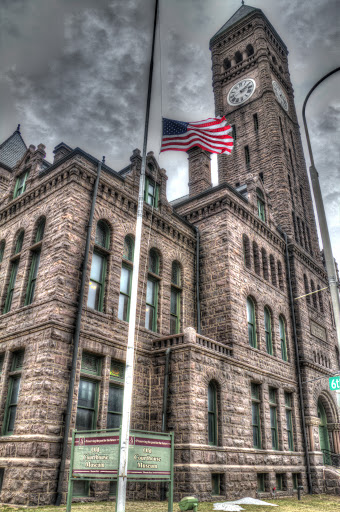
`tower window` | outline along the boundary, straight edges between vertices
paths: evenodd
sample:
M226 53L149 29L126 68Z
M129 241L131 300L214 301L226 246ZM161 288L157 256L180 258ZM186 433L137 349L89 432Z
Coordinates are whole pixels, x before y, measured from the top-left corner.
M243 59L242 55L240 51L237 51L235 54L235 58L236 64L242 62Z
M248 145L244 147L245 155L245 163L248 165L250 162L250 158L249 147Z
M254 127L255 132L258 132L259 126L258 117L257 113L253 115Z
M285 149L285 139L284 135L282 121L280 116L279 118L280 128L283 140L284 147Z
M231 68L231 63L229 59L227 57L225 60L224 58L223 65L224 69L227 70Z
M248 57L249 57L254 54L254 49L252 45L250 44L248 44L246 48L246 50Z
M284 318L280 314L279 321L279 329L281 345L281 352L282 360L284 361L288 361L287 352L286 334L285 323Z
M234 142L236 141L237 137L236 125L234 124L231 126L232 130L232 136L234 140Z

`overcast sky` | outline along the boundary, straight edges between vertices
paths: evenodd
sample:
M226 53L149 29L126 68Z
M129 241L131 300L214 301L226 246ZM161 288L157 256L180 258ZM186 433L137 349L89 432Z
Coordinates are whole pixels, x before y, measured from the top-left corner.
M1 108L0 141L8 137L19 123L26 145L45 143L49 162L53 160L53 148L62 141L73 147L78 146L100 159L105 154L108 165L118 171L127 165L133 148L142 148L147 81L154 0L0 0L0 88ZM203 119L214 114L209 40L241 5L240 0L161 0L160 33L157 38L156 61L148 150L152 150L168 174L168 198L173 199L187 193L187 155L173 152L158 155L160 146L161 116L190 121ZM245 4L262 9L288 47L291 78L294 87L297 111L302 127L301 110L305 95L319 78L339 65L340 45L340 0L253 0ZM340 121L340 72L318 87L309 100L307 113L316 166L319 172L334 253L340 263L340 172L339 143ZM305 152L307 166L310 160Z

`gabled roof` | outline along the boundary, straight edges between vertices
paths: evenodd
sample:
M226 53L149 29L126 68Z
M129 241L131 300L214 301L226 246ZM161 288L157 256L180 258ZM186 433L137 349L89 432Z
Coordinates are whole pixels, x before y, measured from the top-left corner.
M286 46L282 40L261 9L257 8L247 5L242 5L233 15L217 32L210 40L210 47L214 40L219 36L226 32L232 27L239 22L244 18L253 13L258 13L263 16L276 37L286 51L287 51Z
M7 139L0 145L0 163L2 163L9 167L13 168L19 159L21 159L25 153L27 149L27 147L20 133L20 125L18 125L17 130Z

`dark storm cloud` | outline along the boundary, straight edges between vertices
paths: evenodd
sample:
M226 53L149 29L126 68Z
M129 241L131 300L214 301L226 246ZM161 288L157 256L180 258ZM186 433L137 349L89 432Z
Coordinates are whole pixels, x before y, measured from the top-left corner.
M21 112L23 125L27 128L35 131L35 143L42 142L55 145L67 136L65 141L72 146L81 145L88 151L98 155L98 151L110 151L114 153L122 150L121 141L126 141L128 145L128 157L133 146L140 137L138 125L142 123L143 108L145 97L146 61L149 57L150 39L147 20L139 24L130 22L138 19L141 13L131 1L119 6L119 11L113 3L106 10L88 9L72 13L65 19L64 48L63 54L52 62L41 77L23 75L14 67L6 74L16 99L17 109ZM81 137L79 137L79 127L81 127Z
M335 51L334 42L339 39L340 30L339 19L339 0L291 0L282 5L282 15L299 45L299 51L302 57L308 54L311 48L316 48L320 41L324 50L328 48Z

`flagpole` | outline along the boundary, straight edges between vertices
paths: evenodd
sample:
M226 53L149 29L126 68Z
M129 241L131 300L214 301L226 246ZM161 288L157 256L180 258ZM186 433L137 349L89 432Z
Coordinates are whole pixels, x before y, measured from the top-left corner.
M134 347L137 305L137 298L139 271L142 228L144 196L144 191L146 160L146 155L149 121L153 71L155 39L158 9L158 0L155 0L155 8L152 45L149 73L144 135L141 172L140 176L137 215L135 238L135 245L131 294L128 340L126 359L125 378L122 421L118 479L118 492L117 497L116 512L125 512L126 498L128 457L131 407L132 394L134 370Z

